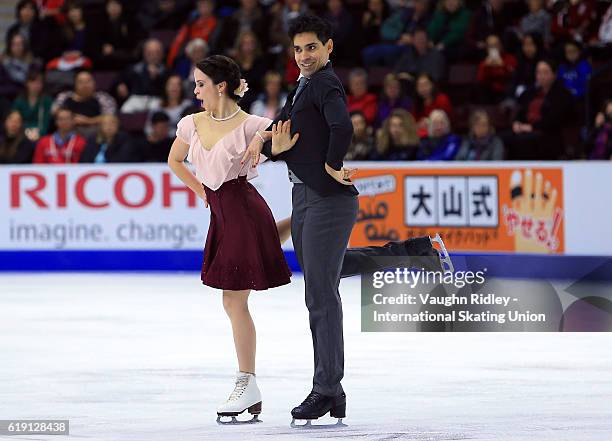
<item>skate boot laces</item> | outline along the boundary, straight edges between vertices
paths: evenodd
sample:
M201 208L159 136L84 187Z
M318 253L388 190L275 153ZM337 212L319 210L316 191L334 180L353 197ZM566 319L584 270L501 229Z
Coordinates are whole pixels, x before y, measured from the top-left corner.
M322 395L316 392L312 391L311 391L301 404L300 406L308 405L316 403L322 396Z
M236 384L234 389L230 395L230 396L227 401L231 401L238 400L247 388L249 381L249 377L247 376L241 376L236 379Z

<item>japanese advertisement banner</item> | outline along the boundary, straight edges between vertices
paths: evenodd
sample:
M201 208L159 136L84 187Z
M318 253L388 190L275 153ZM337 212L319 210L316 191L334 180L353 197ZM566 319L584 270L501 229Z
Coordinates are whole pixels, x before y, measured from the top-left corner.
M380 245L393 240L402 240L419 236L440 234L449 248L457 251L480 252L509 252L545 254L565 253L564 230L563 168L559 167L523 167L464 168L375 168L361 167L355 184L360 192L360 208L357 222L351 237L351 246Z

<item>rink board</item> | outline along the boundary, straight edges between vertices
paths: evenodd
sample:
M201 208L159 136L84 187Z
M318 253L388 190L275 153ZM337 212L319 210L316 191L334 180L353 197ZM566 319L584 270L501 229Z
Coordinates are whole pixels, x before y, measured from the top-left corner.
M612 185L612 165L608 162L575 162L521 163L507 162L442 164L427 162L406 164L369 162L352 164L361 170L355 182L360 191L360 212L350 241L351 246L381 245L387 241L440 232L454 255L497 254L504 277L527 276L536 269L548 277L573 277L604 263L612 248L610 229L612 204L607 203L605 189ZM53 166L0 166L0 213L0 271L197 271L201 267L203 246L210 213L195 196L183 186L164 164ZM269 204L276 219L288 217L291 212L291 184L287 181L285 164L269 163L259 167L259 177L251 181ZM547 187L548 208L540 212L518 208L513 197L518 193L536 192L538 174L541 178L541 188ZM300 271L289 239L283 246L292 271ZM517 178L523 187L516 188Z

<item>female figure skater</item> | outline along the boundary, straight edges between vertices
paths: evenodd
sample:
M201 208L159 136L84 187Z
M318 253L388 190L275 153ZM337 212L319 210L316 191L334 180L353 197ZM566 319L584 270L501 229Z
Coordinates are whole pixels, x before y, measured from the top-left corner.
M226 56L214 55L197 64L194 73L196 98L201 101L204 111L182 118L177 125L177 135L170 152L168 162L173 172L211 208L211 218L206 243L201 278L204 284L223 290L223 304L231 322L239 369L234 390L226 402L218 406L218 416L235 416L247 410L256 422L262 406L261 395L256 383L255 370L256 332L248 307L248 298L251 290L264 290L290 283L291 274L281 248L281 242L272 213L265 201L248 180L257 176L256 168L249 162L242 161L250 141L257 135L272 141L282 151L290 149L298 138L279 146L280 133L289 134L289 127L280 128L275 136L264 130L271 124L271 120L244 112L236 103L245 90L238 65ZM185 157L195 167L196 177L184 164ZM283 221L286 231L289 222ZM285 239L291 232L284 231Z
M255 165L259 162L259 152L252 156L251 149L260 140L272 140L274 151L282 152L291 149L300 135L290 136L290 122L272 126L272 131L265 131L273 121L266 118L248 114L240 109L237 102L245 90L245 83L241 82L239 67L232 59L216 54L196 64L194 72L196 98L201 101L204 111L181 119L177 127L177 136L170 151L168 163L173 172L211 208L211 216L201 277L204 284L223 290L223 305L230 319L239 366L234 390L226 402L217 407L218 423L221 416L232 416L232 422L237 422L234 417L246 410L255 417L247 422L256 422L262 407L261 394L256 384L255 371L256 336L255 329L248 307L248 298L251 290L264 290L290 283L290 273L280 245L291 236L291 217L276 223L268 206L248 180L257 176ZM432 244L440 238L422 237L399 242L391 242L381 247L376 246L348 249L344 257L341 273L341 277L382 269L377 257L398 257L398 263L433 270L442 270L442 259ZM196 177L184 164L185 157L196 168ZM443 256L447 254L443 247Z

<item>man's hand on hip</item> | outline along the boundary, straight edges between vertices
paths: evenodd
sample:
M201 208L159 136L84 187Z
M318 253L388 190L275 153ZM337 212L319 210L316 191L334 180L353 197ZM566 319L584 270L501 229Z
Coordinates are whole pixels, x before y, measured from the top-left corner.
M357 173L357 169L343 167L339 170L334 169L325 162L325 169L329 175L330 175L338 182L344 185L354 185L350 179Z

